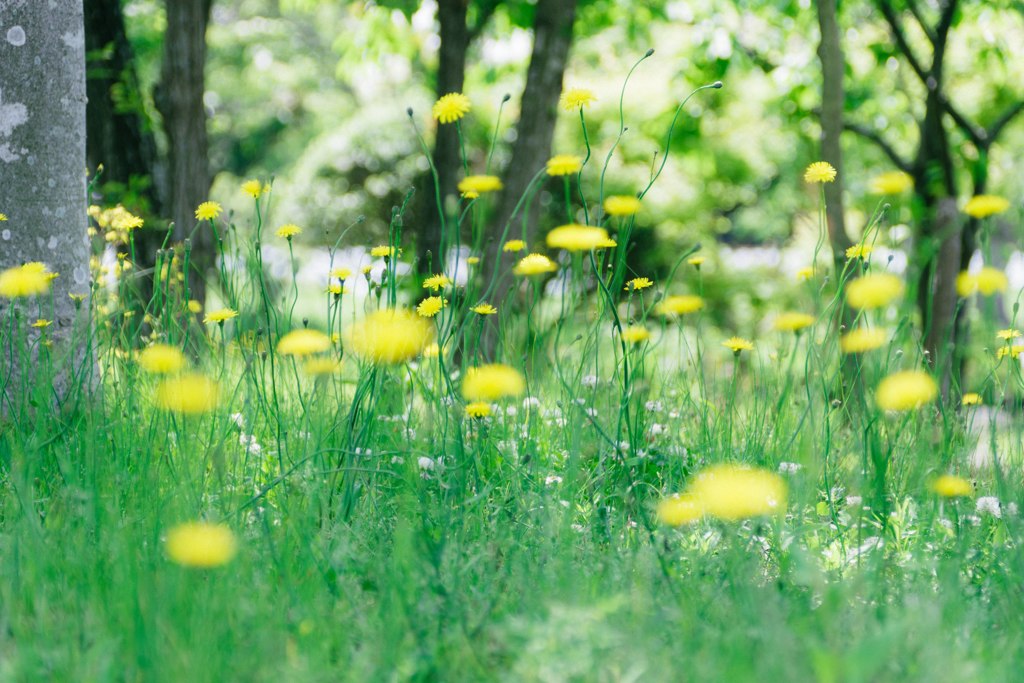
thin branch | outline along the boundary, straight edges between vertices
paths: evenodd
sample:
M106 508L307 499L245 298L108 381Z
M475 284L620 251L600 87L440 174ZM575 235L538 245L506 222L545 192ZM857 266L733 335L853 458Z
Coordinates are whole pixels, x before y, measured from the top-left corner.
M926 22L916 0L907 0L907 5L911 13L933 46L935 45L937 38L935 33L931 26Z
M879 132L866 126L854 122L844 121L843 126L845 130L856 134L872 142L881 149L890 160L901 170L907 173L912 173L913 169L912 164L901 156L889 142L883 138Z
M987 141L990 144L997 139L1007 125L1024 110L1024 100L1022 100L1010 107L987 129L986 133Z
M485 28L500 3L500 0L491 0L488 2L484 2L480 8L479 13L473 26L468 27L469 43L473 43L478 38Z
M876 5L883 15L887 22L897 47L907 60L911 67L925 86L929 88L929 82L933 80L931 72L925 70L910 45L903 30L902 24L891 4L886 0L876 0Z

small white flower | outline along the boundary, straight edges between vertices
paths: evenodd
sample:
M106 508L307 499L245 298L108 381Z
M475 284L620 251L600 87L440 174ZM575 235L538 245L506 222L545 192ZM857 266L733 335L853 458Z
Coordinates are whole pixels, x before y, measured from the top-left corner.
M653 436L657 436L662 434L666 431L664 426L658 423L654 423L650 426L649 433Z
M581 380L581 384L585 387L594 387L598 384L598 379L596 375L585 375Z
M535 397L527 396L529 397L524 398L522 404L524 409L536 408L540 408L540 401Z
M550 486L562 483L563 480L561 476L555 475L550 475L545 478L545 485Z
M505 415L511 417L517 415L517 408L513 405L508 405L505 410Z
M645 403L645 409L649 412L661 412L663 409L663 405L661 401L651 400Z
M848 507L856 507L862 504L862 496L847 496L845 502Z
M240 413L232 413L230 418L240 430L245 427L245 420L244 416Z
M575 403L580 406L585 406L586 404L586 399L581 397L579 398L574 399Z
M798 463L788 462L781 462L779 465L779 472L786 474L794 474L799 471L802 467L802 465Z
M976 502L976 511L983 514L986 513L998 518L1002 516L1001 508L999 499L997 497L989 496L979 497Z
M592 418L596 418L598 414L598 412L595 408L591 407L585 409L586 414L590 417Z
M262 452L262 447L257 441L255 435L239 434L239 444L245 448L248 455L259 456Z
M1008 515L1013 517L1017 516L1019 511L1017 503L1013 502L1007 503L1006 510Z
M421 470L434 470L437 464L434 460L428 457L422 456L417 459L417 463Z

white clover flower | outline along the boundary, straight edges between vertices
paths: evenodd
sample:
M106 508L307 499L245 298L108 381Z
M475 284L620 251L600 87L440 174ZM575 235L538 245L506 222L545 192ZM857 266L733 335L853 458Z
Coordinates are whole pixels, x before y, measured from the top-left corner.
M861 496L848 496L845 500L846 505L850 507L855 507L861 505L863 501Z
M245 425L245 419L242 413L234 413L229 417L239 429L243 429Z
M598 379L596 375L585 375L581 380L581 384L585 387L594 387L598 384Z
M548 475L545 479L545 485L550 486L558 484L561 484L563 480L561 476L555 475Z
M522 405L524 409L536 408L540 408L540 401L536 397L528 396L522 400Z
M788 462L781 462L779 465L779 472L786 474L794 474L799 471L802 467L802 465L798 463Z
M422 456L417 459L418 466L422 470L434 470L437 465L436 461L428 457Z
M661 401L654 400L650 400L645 403L645 409L649 412L661 412L663 409L663 405Z
M649 429L649 433L653 436L657 436L663 434L666 430L664 426L658 423L653 423Z
M984 514L989 514L997 518L1001 518L1002 514L1000 502L997 497L989 496L979 497L976 502L976 512Z

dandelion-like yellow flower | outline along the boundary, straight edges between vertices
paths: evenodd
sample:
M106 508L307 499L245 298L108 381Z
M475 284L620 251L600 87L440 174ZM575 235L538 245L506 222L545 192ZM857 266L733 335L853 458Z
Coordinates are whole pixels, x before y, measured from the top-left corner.
M483 402L474 402L466 405L465 410L467 417L479 419L490 416L493 413L489 403Z
M638 277L632 279L627 282L624 288L625 291L639 291L653 286L653 281L645 277Z
M294 224L289 223L281 226L277 229L276 234L278 237L290 240L295 236L303 233L302 228Z
M694 295L674 295L667 297L657 305L656 310L660 315L671 316L684 315L698 312L704 308L704 301L701 297Z
M49 290L51 280L48 276L45 266L41 268L35 262L9 268L0 273L0 297L9 298L21 298L43 294Z
M197 220L212 220L218 217L222 212L222 208L219 203L212 201L207 201L200 204L195 211L195 216Z
M668 497L659 502L656 511L658 519L664 524L671 526L679 526L692 523L704 517L704 509L701 503L693 496L689 494L682 494Z
M706 261L706 256L694 256L687 259L687 263L699 269L702 264Z
M568 251L589 251L600 248L606 243L609 238L607 231L603 228L573 224L569 224L554 228L548 234L546 239L547 247L555 249L564 249Z
M935 479L931 485L931 490L940 496L946 498L966 497L972 495L974 491L973 487L969 481L958 476L950 474L944 474Z
M968 406L981 405L983 401L980 394L973 392L963 393L961 400L961 405Z
M303 365L303 371L308 375L315 377L327 376L337 374L341 371L342 365L341 361L334 358L321 356L308 359Z
M470 401L494 401L508 397L516 397L524 393L526 386L524 376L512 367L501 364L489 364L468 369L462 384L462 393L464 398Z
M493 305L483 302L470 309L471 311L480 315L486 316L493 315L497 313L497 309Z
M458 190L465 196L473 195L472 199L481 194L498 191L503 188L502 182L498 177L490 175L471 175L466 177L458 183Z
M1002 197L994 195L978 195L971 198L966 204L963 211L970 216L976 218L981 219L1007 211L1011 205L1009 201Z
M1014 344L1001 347L997 350L996 355L997 359L1002 359L1009 355L1013 359L1017 359L1024 350L1024 344Z
M116 230L120 230L129 231L140 228L144 225L144 219L129 212L119 205L112 213L109 225Z
M872 245L860 244L846 248L845 255L848 260L857 259L866 259L872 252L874 248Z
M804 178L805 182L810 183L826 183L835 181L837 173L835 168L827 162L823 161L819 161L809 165L805 171Z
M200 313L203 309L203 305L198 301L193 299L188 301L187 306L188 309L191 313L196 314Z
M3 213L0 213L0 222L5 222L9 220L7 215Z
M440 348L436 341L427 345L424 349L422 353L422 357L428 359L432 359L438 357L440 353Z
M186 374L173 378L164 380L156 387L155 400L157 406L167 411L188 414L200 414L212 411L218 406L220 395L219 385L213 380L198 374Z
M894 373L883 379L876 389L875 395L878 406L884 410L907 411L919 408L935 399L938 393L938 387L934 379L927 372L912 370Z
M1002 329L996 332L996 339L1004 341L1009 341L1021 337L1022 333L1018 330L1013 328Z
M379 245L374 247L370 251L370 255L375 258L389 258L399 256L402 254L396 248L388 245ZM369 272L365 269L364 267L364 272Z
M781 314L775 319L774 326L776 330L788 332L799 332L815 323L816 318L812 315L798 312L786 312Z
M223 308L217 310L208 312L203 321L206 324L214 323L221 324L228 320L238 317L238 312L229 308Z
M887 342L887 334L885 330L879 329L857 328L840 337L840 348L842 353L849 354L862 353L880 348Z
M815 268L812 266L807 266L801 268L797 270L796 275L797 280L801 281L805 281L809 280L813 278L815 274Z
M471 266L474 266L480 263L480 257L475 256L471 256L467 258L467 264Z
M424 280L423 286L425 289L429 289L433 291L437 291L450 285L451 285L451 280L445 274L437 274L429 277Z
M359 357L370 362L388 364L396 364L409 361L420 355L431 341L432 330L429 324L409 311L387 309L374 312L361 321L352 326L346 336L346 347Z
M168 557L174 562L186 567L197 568L212 568L224 565L232 560L237 550L236 538L230 528L225 525L202 522L193 522L174 527L168 532L165 546Z
M553 272L557 269L557 265L545 255L533 253L528 255L520 260L513 270L514 274L522 276L529 276L543 274Z
M423 317L427 317L431 318L437 315L446 305L448 301L439 296L432 296L426 298L417 305L416 309L418 314Z
M278 354L299 357L303 357L327 351L331 345L330 338L322 332L312 329L303 328L290 331L279 339L276 349Z
M52 321L50 320L40 318L35 321L30 326L37 329L43 329L47 328L52 325Z
M525 250L527 245L525 241L519 239L507 240L502 248L503 252L511 253Z
M465 94L454 92L443 96L436 101L432 108L432 115L439 123L444 124L452 123L461 119L471 110L471 104L470 100Z
M788 490L785 482L779 475L765 470L724 464L709 467L697 474L681 496L664 499L658 507L658 517L664 523L675 526L693 522L706 514L727 521L737 521L753 517L785 513Z
M184 355L179 348L161 343L157 343L149 346L140 352L138 356L138 364L147 372L153 374L168 374L177 372L185 366L186 360Z
M637 344L649 340L650 336L650 332L646 327L640 326L630 326L623 329L621 335L623 341L629 344Z
M888 305L904 293L904 283L899 277L888 273L875 273L858 278L849 282L846 289L847 302L851 307L864 310L878 308Z
M261 195L263 191L263 184L259 181L254 179L244 182L241 186L241 190L254 199L258 199Z
M569 111L583 109L596 100L596 98L591 90L582 88L571 88L564 91L560 97L560 104L564 110Z
M742 338L736 337L732 337L722 342L722 346L723 346L731 350L734 354L738 355L743 351L751 351L754 349L754 345L752 341Z
M341 280L345 280L349 278L352 274L351 268L341 266L343 267L337 267L332 269L329 274L329 277Z
M547 175L554 177L571 175L579 172L582 167L582 159L574 155L561 154L554 156L547 161L546 166Z
M1008 286L1008 279L1004 272L992 267L986 266L975 274L964 271L957 276L956 285L958 293L961 297L967 297L977 292L985 296L990 296L997 292L1004 292Z
M326 292L333 295L338 296L342 295L347 292L346 288L344 287L343 283L339 282L331 282L327 285Z
M869 190L871 194L878 195L896 195L904 193L913 187L913 177L902 171L891 171L879 175L873 178L869 183Z
M614 195L606 198L603 205L605 211L608 215L615 216L628 216L636 214L640 209L642 205L640 199L634 196L620 195Z

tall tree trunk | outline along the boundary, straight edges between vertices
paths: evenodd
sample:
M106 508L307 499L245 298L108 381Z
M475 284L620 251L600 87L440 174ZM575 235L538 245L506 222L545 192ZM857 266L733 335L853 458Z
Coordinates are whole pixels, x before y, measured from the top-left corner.
M205 295L205 279L214 262L214 236L205 224L198 227L194 214L197 205L207 199L211 181L208 158L208 140L203 99L205 88L206 34L212 0L166 0L166 28L160 81L155 92L155 102L161 114L168 143L167 212L173 221L176 239L191 239L191 267L188 277L191 297L202 301Z
M0 38L0 168L1 209L10 220L0 223L0 269L38 260L60 275L52 283L52 293L40 309L25 307L23 314L34 319L38 314L53 321L45 333L53 341L52 356L60 362L64 355L72 366L83 367L89 334L68 293L87 294L90 290L89 252L86 234L85 118L86 104L85 45L82 3L69 0L58 3L34 2L7 4L3 17L4 24ZM18 359L13 339L1 345L0 369L6 365L0 385L4 384L13 367L14 386L19 385L18 377L32 379L16 367ZM58 397L63 396L69 382L68 366L64 364L53 386ZM0 319L7 320L10 302L0 297Z
M502 247L500 237L532 179L550 156L564 74L573 37L576 0L538 0L535 12L534 44L521 103L521 112L511 158L503 179L504 185L493 220L484 264L488 282L496 273L497 280L492 295L493 301L502 301L511 288L513 281L509 263L502 263ZM524 206L527 241L532 242L537 232L537 216L532 206Z

